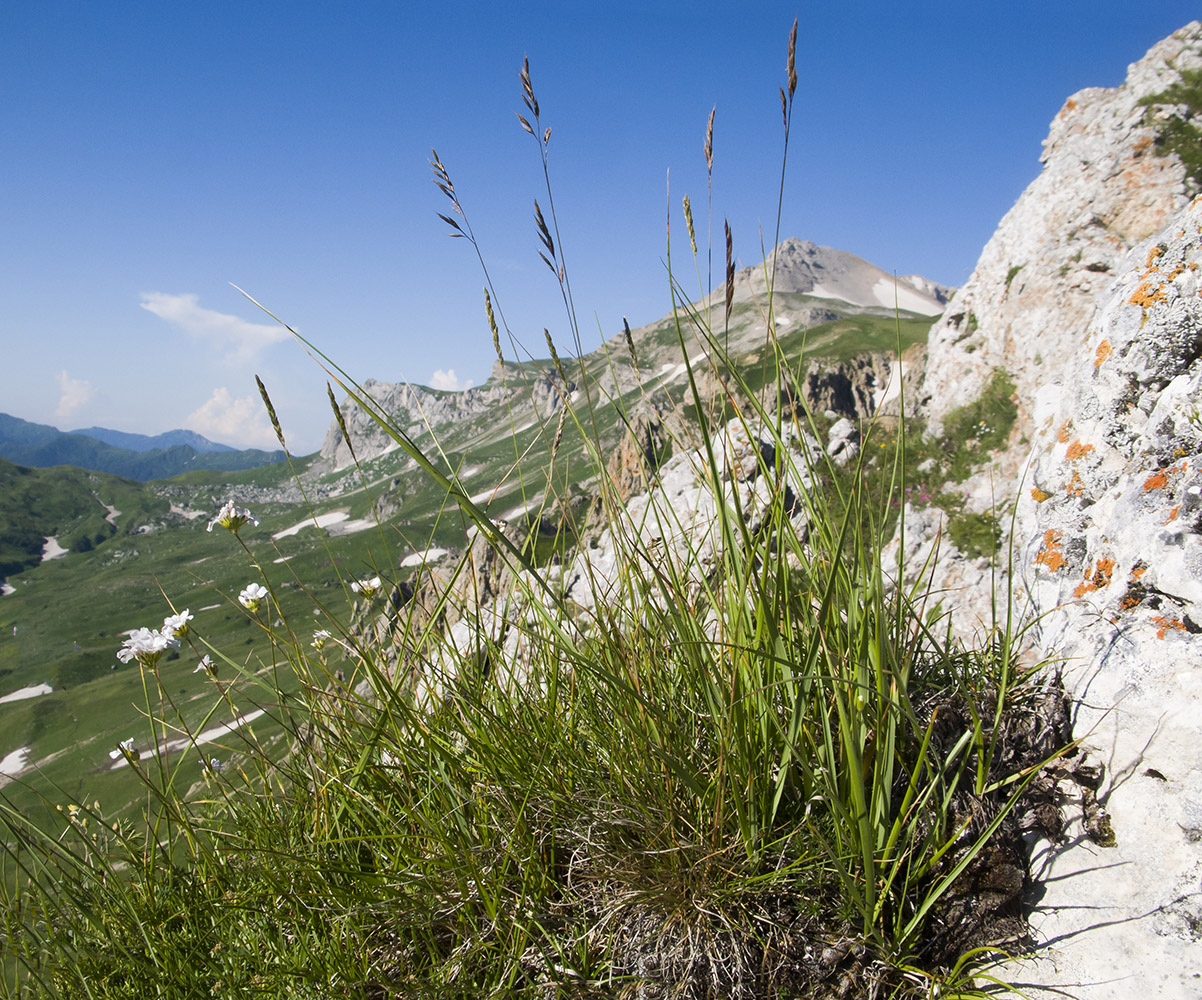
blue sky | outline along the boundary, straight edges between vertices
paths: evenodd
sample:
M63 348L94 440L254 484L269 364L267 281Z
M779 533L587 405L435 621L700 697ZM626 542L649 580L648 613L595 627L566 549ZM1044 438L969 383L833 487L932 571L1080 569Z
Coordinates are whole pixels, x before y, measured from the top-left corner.
M67 429L96 425L152 434L183 425L234 446L274 446L252 379L264 377L295 452L316 450L329 423L322 373L296 344L231 286L238 285L318 344L356 377L448 385L484 381L493 360L476 257L435 215L448 207L431 182L427 160L434 147L450 171L488 263L510 328L538 354L544 326L563 344L570 343L557 285L538 257L531 203L546 202L537 147L513 117L522 107L517 71L527 55L549 140L552 187L586 349L620 329L623 315L636 327L668 312L664 217L689 193L700 218L706 190L703 139L707 114L715 104L714 234L728 217L741 263L752 264L774 233L782 135L778 97L790 24L799 15L798 83L781 232L856 253L883 268L959 285L1003 214L1035 175L1049 122L1071 92L1121 83L1128 64L1195 14L1194 4L1063 0L1007 3L558 3L206 2L39 2L0 7L0 411Z

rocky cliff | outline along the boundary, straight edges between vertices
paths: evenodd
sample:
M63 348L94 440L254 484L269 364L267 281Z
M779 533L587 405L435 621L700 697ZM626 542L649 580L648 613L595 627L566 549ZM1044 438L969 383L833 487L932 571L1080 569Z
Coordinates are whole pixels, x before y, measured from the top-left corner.
M1036 929L1049 947L1035 970L1037 981L1052 985L1076 984L1080 999L1129 997L1137 987L1159 997L1197 997L1202 936L1202 672L1202 202L1202 197L1126 256L1057 382L1043 386L1037 395L1029 475L1017 512L1018 570L1040 651L1062 659L1067 684L1076 699L1075 733L1107 771L1097 796L1109 814L1114 846L1102 851L1088 841L1040 844L1038 875L1047 888L1037 914Z
M1068 98L1051 124L1041 159L1043 169L1001 221L968 281L931 331L925 395L927 415L937 433L946 414L980 395L994 368L1003 367L1013 378L1021 405L1017 433L1030 434L1030 403L1038 386L1056 377L1069 359L1091 317L1097 295L1109 285L1120 261L1132 246L1160 229L1188 201L1188 177L1179 156L1158 156L1156 118L1141 101L1163 92L1180 79L1179 70L1202 68L1202 30L1195 22L1154 46L1144 58L1130 66L1125 82L1117 88L1087 88Z
M405 383L391 383L368 379L362 385L364 391L386 412L394 416L411 437L417 437L444 424L461 422L489 414L501 414L510 402L516 400L545 417L556 411L561 405L565 390L557 381L555 373L508 367L496 362L489 379L484 385L459 392L440 391ZM319 454L326 470L341 470L354 464L354 455L363 463L397 446L361 407L348 398L340 407L344 423L354 445L353 456L337 419L331 423ZM570 384L565 391L570 394L573 388Z
M1195 185L1179 155L1163 153L1166 113L1186 121L1201 108L1160 106L1163 93L1202 68L1202 24L1195 21L1151 49L1117 89L1087 89L1069 99L1050 127L1041 173L1006 215L968 282L931 333L923 395L932 433L983 392L998 367L1011 377L1016 418L1009 439L960 484L944 484L965 498L967 510L1013 512L1012 576L961 554L944 539L934 585L967 625L987 622L994 597L1010 593L1028 632L1031 655L1061 662L1074 706L1075 735L1104 772L1091 813L1080 801L1064 842L1038 841L1034 867L1040 895L1032 920L1039 948L1033 964L1008 968L1032 996L1116 1000L1144 991L1159 997L1197 997L1202 928L1202 755L1198 737L1202 697L1202 200L1188 201ZM911 568L948 522L936 508L910 509Z
M1178 155L1165 155L1160 128L1167 109L1148 104L1181 80L1180 72L1202 68L1202 23L1193 22L1152 48L1144 58L1129 67L1126 81L1119 88L1088 88L1069 98L1052 123L1041 160L1043 169L1001 221L967 282L931 330L919 408L933 438L941 433L949 419L981 397L1000 370L1012 382L1015 417L1008 441L999 449L978 455L976 472L963 481L936 484L972 517L996 517L1006 549L1009 520L1035 429L1033 418L1037 395L1060 382L1088 335L1099 296L1108 289L1130 247L1161 229L1188 202L1193 183ZM959 631L965 635L991 623L996 574L987 558L966 556L947 537L948 520L938 508L911 509L907 524L909 571L914 574L938 537L941 556L932 584L956 610Z

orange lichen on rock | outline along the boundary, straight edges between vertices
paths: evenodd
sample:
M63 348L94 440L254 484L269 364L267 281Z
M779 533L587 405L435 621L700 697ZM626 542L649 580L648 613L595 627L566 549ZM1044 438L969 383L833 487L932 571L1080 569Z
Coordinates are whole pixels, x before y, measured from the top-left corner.
M1138 581L1147 571L1147 566L1138 565L1133 567L1130 573L1131 581Z
M1157 625L1157 632L1156 636L1158 640L1163 640L1168 631L1187 631L1186 627L1182 621L1170 616L1159 615L1151 617L1153 624Z
M1175 520L1178 517L1181 507L1180 503L1171 509L1168 517L1164 524L1168 524Z
M1070 112L1076 109L1077 105L1076 100L1070 97L1066 102L1058 114L1058 118L1064 119Z
M1050 498L1052 494L1045 491L1036 486L1031 489L1030 493L1035 502L1040 503Z
M1074 461L1084 457L1095 450L1094 445L1081 443L1080 439L1076 439L1067 447L1065 458L1069 461Z
M1145 264L1145 277L1147 273L1157 269L1156 260L1165 252L1165 248L1159 245L1154 245L1149 251Z
M1058 572L1065 563L1060 540L1063 534L1057 529L1048 529L1045 534L1043 543L1034 560L1035 565L1043 565L1052 573Z
M1074 470L1071 480L1066 484L1065 489L1066 494L1071 497L1077 497L1082 494L1084 485L1078 472Z
M1165 284L1162 282L1158 283L1151 278L1142 282L1129 300L1129 304L1149 308L1158 303L1164 302L1166 298Z
M1144 492L1149 492L1155 490L1161 489L1169 485L1170 477L1180 472L1186 467L1186 462L1179 465L1160 470L1147 478L1143 484L1142 488Z
M1064 421L1057 433L1057 440L1061 443L1068 443L1073 423L1070 417Z
M1104 589L1110 585L1115 564L1115 560L1102 558L1096 561L1096 567L1092 574L1087 569L1084 580L1074 591L1074 597L1082 598L1085 594Z
M1113 354L1113 350L1108 339L1103 339L1096 350L1094 365L1095 368L1100 366Z

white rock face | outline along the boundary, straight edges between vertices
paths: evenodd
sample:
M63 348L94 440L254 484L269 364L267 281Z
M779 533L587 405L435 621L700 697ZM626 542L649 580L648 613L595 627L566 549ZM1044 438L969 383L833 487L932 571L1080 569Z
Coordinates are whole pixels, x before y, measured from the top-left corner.
M1162 92L1181 79L1176 68L1202 69L1202 22L1193 22L1158 44L1128 70L1127 80L1119 88L1088 88L1069 98L1051 126L1042 157L1043 169L1003 219L984 250L972 275L931 330L920 409L931 433L939 433L950 412L979 398L996 368L1006 369L1015 385L1016 423L1007 446L994 454L981 454L975 474L965 484L933 484L945 492L960 491L966 513L995 515L1003 529L1002 552L1007 551L1010 514L1022 481L1039 398L1059 399L1061 374L1079 356L1100 296L1107 290L1131 247L1160 229L1188 203L1185 171L1177 156L1156 156L1154 130L1144 124L1147 110L1139 100ZM994 598L1009 591L1004 558L995 573L986 561L959 553L944 533L930 586L955 613L956 633L968 639L991 625L995 611L1004 619L1007 604ZM935 542L939 519L916 520L907 541L906 575L914 578Z
M757 531L774 495L785 487L796 496L811 486L809 470L823 449L808 433L792 434L787 426L783 429L786 454L779 456L782 481L771 481L763 469L775 466L774 435L767 431L752 435L738 418L714 435L714 452L725 495L716 495L703 449L676 454L660 468L652 488L628 499L620 516L603 531L594 548L583 550L565 568L563 576L566 597L584 609L619 603L628 598L626 564L654 559L658 565L676 567L682 578L700 585L712 570L719 555L721 528L718 517L719 499L741 511L751 533ZM792 519L799 533L804 535L806 514L800 502Z
M1069 846L1043 845L1039 856L1046 892L1036 917L1037 934L1052 946L1029 978L1062 987L1081 1000L1116 1000L1138 994L1180 998L1202 996L1202 524L1202 203L1200 197L1161 232L1132 250L1065 370L1064 383L1041 392L1029 483L1017 509L1022 582L1031 599L1039 646L1064 659L1066 681L1077 702L1075 731L1108 772L1098 798L1110 814L1117 844L1108 850L1084 840Z
M1155 132L1144 124L1146 109L1138 104L1141 98L1162 92L1179 79L1177 70L1202 68L1202 24L1194 22L1153 47L1143 59L1129 67L1127 79L1119 88L1088 88L1070 97L1052 122L1042 157L1043 169L1003 219L984 250L974 272L930 333L926 412L935 433L950 410L978 399L995 366L1009 371L1017 387L1020 406L1018 433L1030 433L1029 406L1038 386L1056 376L1073 353L1092 314L1096 297L1110 282L1119 263L1131 246L1160 229L1187 202L1186 175L1177 156L1155 156Z
M490 412L500 412L511 397L531 402L536 410L545 416L557 411L564 395L556 389L553 373L535 376L523 372L509 373L503 378L498 364L494 364L494 371L485 385L458 392L437 391L406 383L391 383L368 379L363 382L362 389L412 437L450 422L463 421ZM342 403L340 408L360 462L367 461L398 447L352 399ZM333 471L346 469L355 463L338 423L334 420L328 430L319 455Z

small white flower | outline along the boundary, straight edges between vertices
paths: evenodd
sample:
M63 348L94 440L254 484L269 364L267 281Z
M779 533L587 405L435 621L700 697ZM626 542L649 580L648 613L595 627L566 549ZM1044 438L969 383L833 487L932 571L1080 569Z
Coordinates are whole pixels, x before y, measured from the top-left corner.
M193 673L205 672L212 676L216 676L217 672L217 667L208 654L204 654L197 667L193 669Z
M327 630L322 629L314 631L312 644L313 648L320 651L331 637L331 633Z
M382 588L382 581L378 575L373 578L352 582L350 586L353 592L362 596L370 601Z
M210 533L215 525L220 525L236 535L241 527L248 523L257 527L260 523L258 519L254 517L248 509L237 506L230 500L221 509L208 524L207 529Z
M117 658L126 664L135 659L146 666L153 666L167 649L178 649L181 643L171 634L145 628L140 628L131 631L123 646L117 653Z
M187 634L190 629L188 622L194 618L189 609L185 609L183 612L166 617L163 622L162 631L163 635L178 636L182 636Z
M253 613L258 610L262 602L267 597L268 592L263 585L256 583L251 583L241 591L238 597L239 602L248 610Z
M219 773L224 767L223 763L217 758L210 758L205 765L212 773Z
M129 738L119 742L118 748L109 752L110 758L115 760L121 758L127 754L135 759L140 755L134 749L135 738Z

